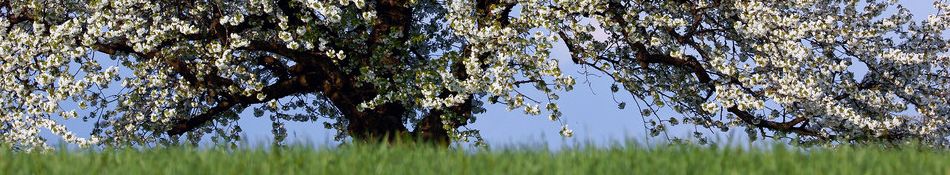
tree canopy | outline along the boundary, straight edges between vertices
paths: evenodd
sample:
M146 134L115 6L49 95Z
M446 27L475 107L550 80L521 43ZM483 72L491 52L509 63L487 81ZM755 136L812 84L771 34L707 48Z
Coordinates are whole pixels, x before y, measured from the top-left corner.
M563 118L557 99L576 85L575 78L562 72L559 64L576 64L614 80L611 92L630 94L654 135L674 125L691 125L718 130L745 129L751 137L764 136L806 143L853 143L871 141L920 140L938 145L947 145L950 103L950 61L948 57L947 32L950 4L943 0L934 2L937 13L915 22L908 9L893 1L821 0L767 1L727 0L674 1L628 0L276 0L233 0L191 1L163 0L0 0L0 142L24 148L44 147L48 143L39 133L45 128L70 143L81 145L163 144L197 140L209 133L218 141L238 140L242 129L233 124L244 110L253 110L256 116L270 116L278 141L287 136L282 123L330 118L325 127L340 130L338 138L369 140L406 136L441 143L472 139L480 141L477 130L467 128L486 103L499 103L531 115L545 115L554 122ZM77 136L62 124L64 120L77 118L95 125L91 136ZM551 55L554 45L566 46L571 58L557 58ZM659 115L660 110L674 111L678 116ZM570 136L574 133L565 125L560 134Z

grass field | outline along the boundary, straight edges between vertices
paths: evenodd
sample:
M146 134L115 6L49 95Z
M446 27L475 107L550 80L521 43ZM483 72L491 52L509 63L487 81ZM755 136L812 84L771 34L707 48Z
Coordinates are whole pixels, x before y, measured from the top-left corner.
M734 148L719 148L671 145L648 148L631 146L627 147L572 149L553 151L538 149L516 149L471 151L403 146L348 146L337 148L312 148L303 146L275 149L271 148L249 149L208 149L168 148L143 150L81 151L56 151L44 153L16 153L8 151L0 151L0 174L339 174L606 174L828 174L950 174L950 156L949 152L913 149L843 148L802 151L778 147L774 148L746 150Z

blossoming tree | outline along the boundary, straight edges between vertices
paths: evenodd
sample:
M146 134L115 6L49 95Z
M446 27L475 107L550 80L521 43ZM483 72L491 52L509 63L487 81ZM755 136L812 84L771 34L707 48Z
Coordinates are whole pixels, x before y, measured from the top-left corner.
M728 0L674 1L625 0L348 0L326 1L304 0L186 1L146 0L58 0L40 1L0 0L0 142L26 148L46 146L46 140L38 134L44 128L73 144L102 145L177 143L183 135L193 142L210 133L215 140L234 141L242 129L234 123L245 109L272 119L277 140L287 137L283 122L333 119L325 127L339 129L341 137L369 140L402 136L444 143L478 137L477 131L465 128L486 103L501 103L532 115L545 115L556 122L562 117L556 102L559 94L572 89L576 81L562 72L551 48L563 44L570 53L572 63L614 79L611 91L631 94L654 135L673 125L686 124L717 129L744 128L752 136L781 137L803 142L844 143L917 139L936 144L946 144L950 114L950 61L946 37L950 7L945 0L934 2L937 13L915 22L906 8L895 2L828 0L764 1ZM62 121L77 118L95 124L92 136L75 136ZM659 110L673 111L681 116L658 115ZM573 132L564 125L560 134L570 136Z

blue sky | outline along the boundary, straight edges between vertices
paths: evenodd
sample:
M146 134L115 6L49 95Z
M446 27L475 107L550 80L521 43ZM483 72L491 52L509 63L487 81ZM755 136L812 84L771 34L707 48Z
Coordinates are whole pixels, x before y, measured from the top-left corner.
M555 149L566 144L581 143L594 143L598 145L633 140L644 142L665 141L663 135L653 138L646 134L642 117L630 95L622 92L615 94L610 93L609 88L612 81L602 75L585 77L579 72L583 69L571 63L564 44L555 45L553 57L561 60L561 67L564 73L574 76L578 83L573 91L560 94L561 110L564 114L563 119L575 132L575 136L569 139L559 136L560 123L549 121L544 115L536 116L525 115L520 108L510 112L501 104L485 104L488 112L478 115L478 122L468 128L477 129L491 146L546 145ZM298 122L288 122L286 126L288 130L288 141L321 145L338 143L332 140L336 131L325 129L322 124L327 119L320 119L319 121L302 123ZM256 118L252 115L253 110L247 110L241 114L242 118L239 122L245 132L248 143L272 143L271 123L268 117ZM919 0L901 1L911 10L917 20L923 19L934 11L931 1ZM88 135L91 124L70 120L66 126L82 135ZM745 140L744 132L734 129L735 133L704 132L708 134L717 134L722 139L730 139ZM672 129L668 134L685 138L694 131L692 126L681 126ZM627 102L627 108L622 110L617 108L617 104L614 99ZM680 115L661 111L660 116L671 115Z

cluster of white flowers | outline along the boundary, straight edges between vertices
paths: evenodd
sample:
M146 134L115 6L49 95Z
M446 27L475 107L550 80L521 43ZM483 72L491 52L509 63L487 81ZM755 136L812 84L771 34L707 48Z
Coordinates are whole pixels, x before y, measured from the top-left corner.
M524 108L524 114L537 115L544 113L540 106L544 103L546 112L552 121L561 121L558 104L554 102L560 97L556 94L558 90L571 90L576 83L574 78L561 72L558 59L550 56L554 44L562 40L557 36L559 21L538 19L557 19L563 17L564 13L555 13L556 9L541 2L521 3L520 11L510 13L519 15L506 19L509 25L496 21L472 18L470 14L478 10L473 1L453 1L446 4L449 11L446 16L449 26L455 34L464 37L470 45L471 52L466 55L457 55L462 58L443 58L464 60L466 71L469 76L465 81L443 76L444 80L458 85L461 92L472 93L487 92L490 98L497 99L507 105L508 109ZM532 98L518 90L525 85L531 85L540 92L545 100ZM500 3L492 6L487 10L497 14L502 13L506 7ZM571 132L564 126L563 136L572 136ZM557 3L573 3L570 1L561 1ZM582 8L585 6L569 6L573 8ZM592 30L581 26L575 26L577 28ZM459 104L445 103L450 106Z

